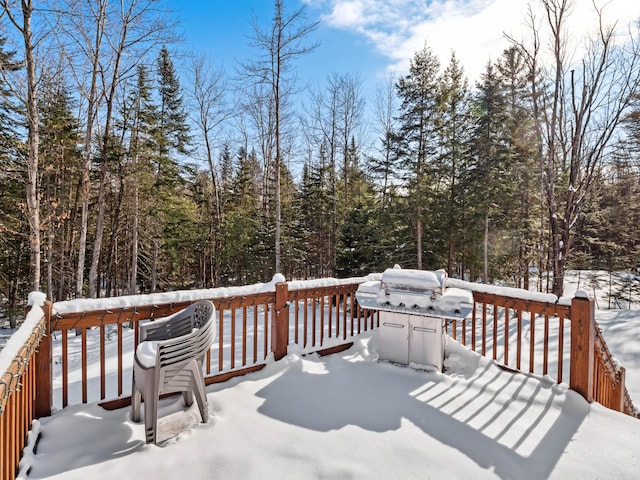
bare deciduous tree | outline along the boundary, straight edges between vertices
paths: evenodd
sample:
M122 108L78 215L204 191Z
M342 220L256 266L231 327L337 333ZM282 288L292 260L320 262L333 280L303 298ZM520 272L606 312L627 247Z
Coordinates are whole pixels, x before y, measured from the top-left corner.
M331 206L331 232L328 248L330 255L329 275L335 275L338 226L341 221L341 216L347 211L349 191L349 178L352 167L351 162L350 141L358 132L364 105L364 101L360 93L361 80L356 75L332 73L328 78L325 89L312 92L309 107L301 120L304 126L305 135L316 151L321 154L321 160L328 162L327 168ZM342 156L342 174L343 188L341 209L338 200L339 157Z
M259 53L254 61L243 65L246 76L254 86L257 84L266 85L269 101L273 107L273 129L272 133L275 153L273 175L275 206L275 272L280 273L281 225L280 176L282 162L281 131L287 108L287 99L291 97L295 83L295 75L292 76L292 64L295 59L311 52L315 46L302 43L317 26L317 22L305 23L305 6L291 13L285 12L284 0L275 0L274 16L269 28L262 30L254 19L254 32L251 44Z
M569 28L572 2L568 0L543 0L542 5L549 34L550 63L544 63L541 29L536 23L534 14L530 13L532 39L529 44L511 39L527 56L530 73L532 99L539 140L539 154L543 193L549 222L553 278L552 292L560 297L563 293L564 274L572 248L572 233L601 166L608 160L609 148L633 96L640 86L640 45L637 33L632 33L621 43L614 26L604 25L604 11L595 5L598 22L595 35L587 40L585 50L579 61L573 63L570 55L574 45Z
M10 23L15 27L23 41L25 67L26 71L26 91L20 94L17 88L13 89L26 108L28 136L27 143L28 150L26 194L29 228L30 260L30 268L31 290L36 291L40 290L41 246L40 217L40 207L38 195L39 154L39 116L37 100L37 86L35 44L32 28L32 21L34 13L33 0L21 0L21 2L15 2L7 0L0 0L0 11L8 18ZM0 62L0 72L5 76L6 71ZM7 82L10 86L12 82Z
M190 95L194 113L194 121L200 131L205 155L209 169L212 187L212 207L215 223L210 231L211 263L211 270L209 274L211 284L215 286L217 273L214 267L213 259L218 246L217 233L217 228L221 225L223 213L221 207L218 180L214 160L214 150L216 146L216 139L220 133L223 123L235 115L236 110L228 98L228 89L224 70L215 68L202 56L192 58L192 83Z
M382 197L381 202L383 209L387 209L389 202L390 194L389 190L396 173L393 164L393 138L396 130L395 113L397 110L397 98L395 94L395 85L396 81L394 77L389 76L383 83L377 86L373 106L376 123L375 124L376 131L380 145L378 149L381 158L371 159L370 164L375 177L381 181L381 185Z
M122 80L131 75L135 67L152 47L169 38L167 32L171 29L153 0L131 0L114 4L106 0L93 0L89 1L67 0L62 12L61 43L66 50L86 108L81 197L82 207L75 294L79 297L83 294L85 262L89 227L89 205L91 198L91 184L90 173L96 152L94 139L99 112L104 108L104 118L99 145L102 156L98 189L96 225L88 281L88 297L98 297L98 278L103 241L109 144L112 134L113 112L115 98ZM68 48L69 41L72 47Z

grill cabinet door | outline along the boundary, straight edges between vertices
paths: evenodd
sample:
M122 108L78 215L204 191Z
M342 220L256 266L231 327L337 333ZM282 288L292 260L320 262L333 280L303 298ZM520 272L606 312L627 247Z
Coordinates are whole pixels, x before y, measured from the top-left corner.
M409 362L421 365L434 367L437 371L442 371L444 352L444 348L442 324L442 319L438 317L411 315L409 317Z
M384 311L380 311L380 321L378 351L379 359L407 365L409 361L409 315L401 313Z

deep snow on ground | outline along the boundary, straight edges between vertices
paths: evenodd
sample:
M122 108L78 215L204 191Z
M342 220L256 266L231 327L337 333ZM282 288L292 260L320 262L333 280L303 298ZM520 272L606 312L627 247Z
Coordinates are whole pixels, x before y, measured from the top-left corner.
M19 478L104 479L120 478L193 479L346 478L364 479L487 478L636 478L640 467L640 421L585 401L577 394L543 376L506 372L493 363L449 339L445 373L431 372L377 361L377 331L358 336L353 347L345 352L325 357L306 355L295 346L290 346L289 355L279 362L270 361L262 371L207 387L210 421L200 425L196 408L184 409L179 398L163 400L159 430L160 445L145 445L144 424L131 422L128 408L107 412L96 404L70 406L36 422L23 460ZM640 310L596 310L597 318L613 356L627 369L627 386L637 405L640 400ZM77 389L80 363L71 359L70 386ZM569 296L578 286L577 275L567 286ZM600 308L607 299L596 291Z
M264 370L207 388L210 416L209 423L199 424L195 408L183 411L180 398L164 400L159 429L160 440L176 435L158 445L145 445L143 424L132 423L127 408L108 412L95 404L71 406L38 423L35 430L42 434L35 455L27 451L20 478L41 479L45 478L78 479L148 478L174 480L178 478L245 479L289 478L293 479L350 478L356 479L495 478L523 479L554 478L636 478L640 467L640 421L593 404L589 405L576 393L535 376L508 372L452 341L448 341L445 373L429 372L376 361L376 333L370 332L358 338L350 350L329 356L301 355L293 348L283 360L269 363Z

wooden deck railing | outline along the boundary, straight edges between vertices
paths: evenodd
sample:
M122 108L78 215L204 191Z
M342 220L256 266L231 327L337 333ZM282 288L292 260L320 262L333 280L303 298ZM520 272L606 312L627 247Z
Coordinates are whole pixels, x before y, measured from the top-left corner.
M348 346L347 338L374 327L378 316L373 312L361 311L355 300L355 292L360 282L355 280L321 287L306 287L313 282L276 283L272 292L242 293L237 290L214 289L212 296L206 291L198 297L179 302L119 307L97 310L61 312L54 309L51 325L52 332L60 337L59 385L56 385L54 403L64 407L72 403L83 403L117 397L119 400L103 403L107 408L120 407L129 401L130 368L132 364L132 353L138 343L137 328L139 322L171 314L202 298L210 299L215 304L218 321L216 339L205 360L205 383L210 384L263 368L271 356L277 360L286 355L289 343L298 344L306 352L322 350L342 344ZM115 342L117 365L108 365L107 348ZM70 378L71 362L79 363L80 378ZM73 392L79 392L80 398L70 398ZM108 342L106 338L114 336L116 341ZM86 300L83 305L91 307L91 302ZM81 388L69 388L73 383ZM90 370L98 373L89 375Z
M243 293L237 290L228 293L204 294L172 303L150 302L136 300L137 306L119 305L117 297L113 307L104 308L105 298L97 302L101 309L87 309L91 301L83 301L83 311L69 310L68 305L45 303L44 312L8 370L0 378L0 480L13 479L33 418L50 415L52 406L100 400L106 409L128 405L130 374L138 322L170 314L201 298L212 299L217 309L219 334L205 361L206 383L213 383L263 368L270 358L277 360L286 355L288 346L293 343L304 352L330 352L349 347L352 336L380 326L377 312L360 309L354 298L360 280L319 287L303 282L277 283L272 291ZM480 354L490 357L508 368L547 376L561 383L569 369L569 386L589 401L597 401L605 406L638 417L625 385L625 370L616 364L596 324L593 299L574 298L569 305L517 296L517 292L507 295L488 292L486 286L464 282L474 293L474 308L469 319L447 321L448 335ZM71 363L79 363L80 377L71 379L71 368ZM106 351L115 348L115 364L111 365ZM80 391L79 398L69 398L74 391ZM52 339L59 336L55 353Z
M595 320L595 303L593 299L578 297L572 298L570 304L532 299L527 292L507 289L509 296L490 292L491 288L480 284L450 280L453 285L471 289L474 297L474 306L470 319L451 320L446 324L449 335L480 354L494 359L506 368L547 376L559 383L565 381L565 373L569 370L569 388L581 394L589 402L595 401L609 408L640 418L640 413L634 405L625 386L625 369L615 361Z
M16 347L17 352L6 371L0 373L0 480L14 479L17 472L19 462L34 418L50 414L50 405L46 407L47 399L38 396L40 390L39 379L47 376L46 371L52 367L48 361L47 342L42 342L47 333L47 319L49 315L51 304L46 302L43 308L44 315L33 312L39 316L34 322L27 322L23 325L28 331L21 328L15 338L24 338L22 345L16 346L10 341L5 348Z
M564 373L570 361L570 350L565 333L571 318L571 306L478 291L473 291L474 305L470 319L448 321L448 330L451 337L482 355L493 359L504 366L517 370L549 376L560 384L564 379Z

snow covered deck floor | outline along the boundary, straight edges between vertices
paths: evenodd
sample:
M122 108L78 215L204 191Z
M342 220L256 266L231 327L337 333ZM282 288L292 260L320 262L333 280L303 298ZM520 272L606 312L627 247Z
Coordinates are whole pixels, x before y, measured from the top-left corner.
M578 394L530 375L511 373L449 341L445 374L417 370L375 361L375 335L370 333L358 338L355 345L345 352L325 357L299 355L293 352L259 372L207 388L211 416L208 424L198 424L196 411L177 412L173 399L161 407L171 414L160 422L159 439L189 422L194 427L159 445L145 445L144 425L130 422L129 409L106 411L95 404L72 406L45 419L36 427L42 433L35 455L26 452L20 478L88 479L275 479L440 479L499 478L508 479L579 478L634 478L640 470L640 421L584 401Z

